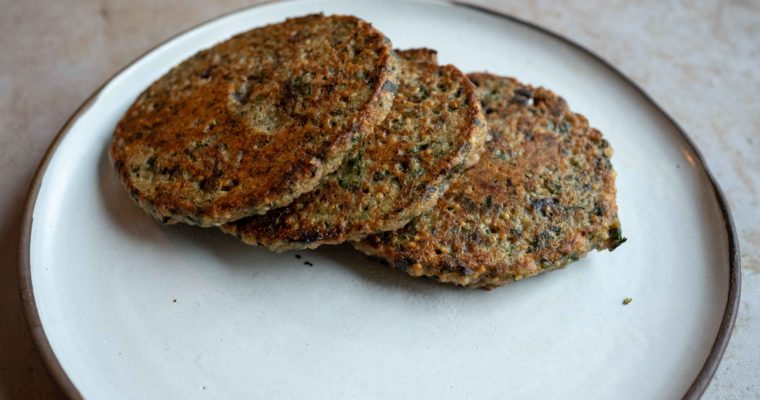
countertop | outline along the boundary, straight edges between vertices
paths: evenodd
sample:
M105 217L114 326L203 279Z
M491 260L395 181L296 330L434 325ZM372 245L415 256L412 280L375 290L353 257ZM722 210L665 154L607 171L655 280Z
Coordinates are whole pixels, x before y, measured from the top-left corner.
M760 184L760 85L760 0L654 1L567 1L560 6L550 0L529 2L481 0L471 2L527 20L576 41L606 59L650 94L688 133L695 142L728 198L740 240L742 271L741 305L731 341L705 398L760 398L760 271L760 207L758 203ZM201 1L156 1L70 0L65 2L0 0L0 144L0 301L0 398L58 398L63 396L45 368L32 341L22 311L18 287L17 270L18 230L26 192L42 155L67 119L94 90L127 63L176 33L221 14L256 2L235 0Z

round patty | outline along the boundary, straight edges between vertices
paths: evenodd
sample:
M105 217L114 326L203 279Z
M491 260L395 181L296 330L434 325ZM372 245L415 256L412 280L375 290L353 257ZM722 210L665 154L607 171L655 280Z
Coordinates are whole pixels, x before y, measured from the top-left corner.
M472 84L461 71L451 65L439 66L435 51L424 49L398 52L400 60L400 85L390 113L350 158L333 174L325 178L315 190L300 197L287 207L273 210L262 216L254 216L223 226L224 231L236 236L248 244L265 246L277 251L289 249L314 248L321 245L361 239L369 234L400 228L410 220L433 207L451 179L475 163L482 152L487 134L484 117Z
M180 222L203 226L215 226L286 205L300 195L313 189L324 175L334 171L346 156L388 113L398 84L397 62L389 40L366 22L354 17L311 15L248 31L200 52L178 65L143 92L119 122L110 147L110 158L132 198L153 217L166 224Z
M354 245L366 254L380 257L413 276L427 276L437 280L465 286L489 288L558 268L583 256L592 249L613 249L623 242L615 199L615 173L610 162L612 150L599 131L590 127L585 117L571 112L562 98L543 88L536 89L511 79L485 74L470 74L470 78L477 87L492 138L478 164L451 183L449 190L438 202L432 211L415 219L399 231L373 235Z

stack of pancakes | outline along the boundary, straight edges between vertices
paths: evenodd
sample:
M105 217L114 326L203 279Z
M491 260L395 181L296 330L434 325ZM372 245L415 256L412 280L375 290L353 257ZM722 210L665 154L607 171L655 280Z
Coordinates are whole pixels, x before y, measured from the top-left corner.
M617 212L611 147L583 116L571 112L563 99L546 89L530 87L513 79L482 73L466 75L452 65L438 65L436 52L428 49L394 50L390 40L368 23L352 16L309 15L245 32L194 55L171 70L142 93L119 122L109 150L110 158L131 198L152 217L165 224L181 223L220 229L249 244L280 251L348 242L364 253L384 259L413 276L424 276L464 286L490 288L563 266L594 249L613 249L623 242Z

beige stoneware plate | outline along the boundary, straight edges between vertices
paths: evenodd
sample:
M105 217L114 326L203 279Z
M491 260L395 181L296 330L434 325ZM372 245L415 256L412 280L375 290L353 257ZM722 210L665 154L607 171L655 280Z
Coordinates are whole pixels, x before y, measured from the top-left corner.
M638 88L602 60L569 41L515 19L454 3L338 1L290 1L245 9L208 22L167 41L118 73L76 113L58 136L40 167L29 196L20 246L22 291L34 337L53 375L69 396L98 399L233 398L579 398L660 398L697 397L704 391L722 356L735 318L739 287L738 249L727 205L699 155L680 128ZM585 115L614 146L620 216L628 242L614 252L594 253L567 268L492 291L460 289L406 276L343 246L277 254L244 245L215 230L158 225L128 200L108 162L105 153L114 125L136 96L149 84L187 56L241 31L293 16L319 12L357 15L370 21L389 36L398 48L427 46L437 49L442 62L457 64L463 71L488 71L548 87L565 97L572 109Z

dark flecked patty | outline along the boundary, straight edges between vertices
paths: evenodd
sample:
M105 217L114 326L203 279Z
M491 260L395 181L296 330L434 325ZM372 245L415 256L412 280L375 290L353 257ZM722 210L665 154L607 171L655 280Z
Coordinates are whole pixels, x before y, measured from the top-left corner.
M466 286L490 288L561 267L583 256L592 249L614 249L623 242L615 198L615 173L610 162L612 149L599 131L589 127L586 118L569 110L564 100L548 90L524 85L512 79L485 74L470 74L470 78L476 86L493 139L477 164L451 183L449 189L432 211L417 218L400 230L371 236L354 246L367 254L380 257L413 276L428 276L440 281Z
M140 95L118 124L110 148L110 158L132 198L153 217L164 223L182 222L202 226L215 226L286 205L300 195L313 189L324 175L333 172L369 131L387 115L398 84L397 62L389 40L369 24L355 17L311 15L248 31L198 53L171 70Z
M433 207L451 180L477 161L487 135L483 114L473 86L463 73L451 65L438 66L434 50L399 51L401 82L390 113L353 155L333 174L325 178L315 190L300 197L287 207L273 210L264 215L251 217L223 226L223 230L250 244L265 246L278 251L287 249L308 248L360 239L370 234L400 228L410 220Z

